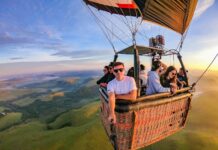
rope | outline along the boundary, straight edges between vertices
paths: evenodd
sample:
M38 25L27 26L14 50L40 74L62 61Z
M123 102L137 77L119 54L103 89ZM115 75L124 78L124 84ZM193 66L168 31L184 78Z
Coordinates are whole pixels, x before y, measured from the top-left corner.
M192 84L192 88L197 84L208 70L215 60L217 58L218 54L218 53L217 53L213 60L211 62L205 70L201 75L197 80L195 80L197 81Z
M179 52L183 49L182 48L184 41L184 35L186 34L182 35L179 43L177 47L177 49Z
M185 24L188 18L188 15L189 9L188 9L190 5L190 1L187 2L187 7L185 9L185 15L183 21L183 29L182 29L184 32L185 28L184 29L185 25ZM180 44L179 49L179 54L182 49L183 44L185 39L190 26L190 23L186 31L185 31L186 32L182 34L184 35L182 35Z
M116 53L116 51L114 45L106 32L101 25L97 20L98 18L97 17L90 8L86 5L89 10L93 15L95 17L95 21L99 26L105 36L112 47L115 53Z
M187 29L183 35L182 34L181 39L178 45L177 50L179 51L179 54L182 49L183 44L185 39L186 39L187 34L189 30L190 24ZM178 50L178 49L179 49L180 50Z
M111 31L109 32L113 35L124 44L128 46L130 45L125 42L119 37L115 34L101 21L98 16L96 16L94 12L87 6L87 7L95 18L96 23L97 23L103 32L110 43L114 49L115 51L114 45L111 40L106 33L106 31L104 31L104 30L100 24L101 23L104 27L106 29L109 31Z
M129 24L128 20L124 14L123 10L120 8L119 8L122 13L122 15L114 15L114 19L115 17L118 21L119 20L127 26L128 29L129 27L129 29L132 34L131 30L131 26L129 26ZM125 36L126 34L128 38L129 37L131 36L127 34L125 29L125 31L124 31L117 26L116 24L112 23L114 21L112 21L106 17L105 16L106 20L108 20L120 30L118 31L122 31L123 34L124 32ZM110 10L107 6L104 6L105 9L108 9L106 10L112 14ZM113 10L118 14L120 13L113 7ZM108 3L112 5L111 1L109 0L107 0ZM100 11L99 11L100 16L103 16L104 18L103 14L104 13L100 14ZM106 23L101 23L104 24L108 24ZM119 3L118 0L117 3ZM113 30L112 33L114 33ZM126 23L125 21L126 18ZM96 6L95 4L94 6ZM125 16L125 20L124 18ZM101 20L100 18L99 20ZM119 39L121 39L120 37Z
M141 31L136 32L140 34L139 35L143 37L145 40L149 40L148 36L144 33L141 32L143 31L139 32Z
M120 31L127 36L131 36L128 34L122 29L117 25L114 23L113 22L113 21L109 19L109 18L102 14L102 17L106 18L106 20L107 20L112 24L118 29L120 30L118 31Z
M127 31L124 31L114 23L113 22L113 21L104 15L98 15L102 17L103 17L103 20L100 19L100 17L99 18L87 4L87 6L88 8L92 14L95 18L96 23L97 23L104 34L112 47L113 48L115 53L116 53L115 47L113 42L112 41L112 37L109 33L115 37L120 41L126 45L129 46L129 44L128 44L117 35L117 32L115 35L114 31L110 30L110 28L106 25L105 21L103 22L105 19L110 21L111 25L113 25L120 31L126 35L129 36L126 32ZM134 33L135 35L138 30L138 26L141 24L142 20L142 18L140 22L136 20L134 24L133 21L132 17L130 17L130 21L127 16L126 17L122 9L123 8L119 8L122 15L119 15L117 9L113 8L115 12L117 12L118 15L115 15L116 17L119 16L118 19L119 20L125 24L132 34L133 35ZM129 14L132 16L130 7L129 10ZM110 12L109 8L105 6L104 7ZM137 16L138 14L137 10L136 9L135 12ZM106 0L109 1L107 2L111 4L111 2L110 0ZM141 14L140 10L138 9L140 14Z
M123 20L123 23L126 24L126 25L129 29L131 32L132 33L133 32L131 26L128 24L130 24L129 21L125 15L122 9L120 8L119 8L122 13L122 14L124 17L124 18L122 17L121 16L121 20ZM113 9L118 13L114 7ZM118 3L120 2L117 0L117 4ZM125 17L126 21L126 23L124 20ZM111 4L110 0L109 3ZM109 0L107 0L107 1L108 1Z
M136 21L135 20L135 25L134 27L132 17L130 17L130 20L128 20L127 15L126 17L122 9L123 8L119 8L122 13L122 14L126 20L126 23L123 19L122 17L122 19L123 21L129 29L132 34L136 34L138 27L142 22L142 18L141 20L138 24L138 26ZM132 16L134 15L131 15L131 9L130 8L128 9L129 11L130 16ZM141 16L142 16L141 12L138 8L139 13L140 11ZM118 3L120 2L117 0L117 4ZM135 12L137 12L136 9ZM137 13L136 14L137 16Z

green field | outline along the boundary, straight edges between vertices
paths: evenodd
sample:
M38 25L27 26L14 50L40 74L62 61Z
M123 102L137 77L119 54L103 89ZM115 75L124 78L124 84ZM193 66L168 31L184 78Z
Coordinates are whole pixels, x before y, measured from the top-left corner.
M64 97L57 97L52 100L47 102L38 100L28 105L24 105L23 109L23 113L29 112L31 114L34 112L39 115L35 117L26 117L28 118L21 123L21 119L25 119L21 113L10 112L5 116L0 119L0 129L3 129L0 133L0 150L15 150L15 146L17 150L104 150L111 150L113 149L104 130L99 118L99 102L94 100L89 100L85 99L89 94L93 92L93 88L87 88L95 83L91 80L88 87L78 88L76 93L69 92L68 94L66 91ZM142 149L143 150L217 150L218 148L218 102L218 79L216 74L203 79L198 85L196 93L200 92L200 94L195 96L192 101L192 106L188 118L186 126L183 130L157 143ZM43 117L46 118L49 116L53 118L48 121L44 121L39 118ZM78 95L82 97L83 101L79 101L76 98ZM69 104L72 104L71 109L67 109ZM29 102L24 99L24 104ZM4 112L5 107L0 107ZM19 105L19 100L16 104ZM73 106L79 106L77 107L72 107Z
M6 108L1 106L0 107L0 112L3 112Z
M99 108L97 105L98 103L94 102L96 103L91 103L91 104L86 106L82 109L74 109L68 112L64 113L57 118L56 119L55 121L49 124L48 125L49 128L54 129L58 129L67 126L72 126L77 127L75 126L80 126L87 123L87 122L91 121L95 118L97 114L96 114Z
M26 106L34 102L35 100L34 99L29 97L27 97L19 99L12 103L13 104L17 105L18 106L22 106L20 107L25 106Z
M58 126L60 120L67 121L70 119L71 121L77 123L72 126L59 129L52 129L48 130L46 124L41 123L38 121L32 121L28 123L21 124L7 130L0 132L0 150L14 150L14 146L16 149L29 150L55 150L62 149L60 150L79 149L83 150L88 149L96 149L100 150L103 149L107 150L113 149L108 141L103 128L99 121L98 110L95 108L98 108L98 103L95 102L84 107L80 109L70 111L58 117L53 124L54 126ZM77 113L74 116L77 118L73 118L70 114L74 113L73 112ZM82 121L82 124L77 124Z
M9 128L14 125L16 125L16 124L21 122L21 120L22 114L20 113L7 113L9 114L4 115L6 116L0 117L0 131L4 130L5 129Z

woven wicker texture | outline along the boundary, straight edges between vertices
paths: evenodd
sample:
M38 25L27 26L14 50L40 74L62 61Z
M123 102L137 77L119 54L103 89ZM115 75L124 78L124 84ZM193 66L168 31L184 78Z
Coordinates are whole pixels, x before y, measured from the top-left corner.
M190 97L188 94L187 97L178 97L178 99L168 103L165 103L144 108L123 113L116 112L117 122L115 126L116 130L116 142L119 150L123 150L136 149L147 146L160 140L176 132L184 127L189 108L190 102ZM109 137L110 137L111 133L110 124L107 119L109 112L108 105L101 96L102 107L101 105L102 112L101 110L101 119L104 126Z

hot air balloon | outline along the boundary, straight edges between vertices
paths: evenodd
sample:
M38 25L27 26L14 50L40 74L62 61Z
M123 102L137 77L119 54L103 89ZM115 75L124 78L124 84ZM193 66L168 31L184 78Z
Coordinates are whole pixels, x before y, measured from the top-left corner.
M116 106L115 110L117 123L114 126L108 119L109 111L107 91L103 88L99 88L101 104L101 119L106 132L114 147L114 149L124 150L137 149L144 147L159 141L175 133L184 128L189 111L192 97L191 87L189 84L185 66L184 66L180 52L196 7L197 0L177 0L173 1L169 0L92 0L83 0L110 43L115 53L114 58L114 62L117 60L118 56L124 54L129 55L133 55L134 61L134 76L138 89L138 96L136 101L116 100ZM139 56L147 56L153 59L158 56L159 58L171 55L177 55L177 57L185 74L185 79L188 86L179 90L175 94L167 93L162 93L151 95L141 95L140 92L141 87L139 77L139 67L140 63ZM181 35L181 39L178 48L167 50L163 47L164 41L162 36L157 36L158 44L156 45L150 38L151 46L145 46L137 45L137 41L136 36L139 30L138 29L142 24L146 24L146 22L151 22L174 31ZM119 38L115 32L110 28L110 24L115 24L115 28L119 30L120 25L112 20L107 24L96 15L98 12L103 14L99 16L107 20L110 16L114 16L117 18L121 18L122 21L127 27L131 33L129 37L131 44L119 51L116 50L111 37L115 37L124 43L123 38ZM110 37L108 33L112 35Z

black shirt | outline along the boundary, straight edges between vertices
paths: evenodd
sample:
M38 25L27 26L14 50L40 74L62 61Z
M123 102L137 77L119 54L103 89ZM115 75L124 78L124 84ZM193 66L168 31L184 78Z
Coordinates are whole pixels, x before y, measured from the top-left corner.
M184 76L177 74L177 77L179 81L184 81L186 84L182 87L187 87L186 79L185 76ZM180 82L177 82L178 86L181 87L182 86Z
M107 83L114 79L115 77L113 73L108 73L106 74L96 82L97 84L106 83Z

